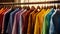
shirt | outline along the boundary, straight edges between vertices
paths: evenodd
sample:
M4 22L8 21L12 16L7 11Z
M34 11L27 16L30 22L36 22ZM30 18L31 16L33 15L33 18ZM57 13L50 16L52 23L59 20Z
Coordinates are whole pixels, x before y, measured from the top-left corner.
M1 12L0 17L0 28L1 30L0 31L2 31L2 27L3 21L4 16L3 18L5 12L7 9L7 8Z
M36 17L36 15L40 12L35 13L33 16L34 16L33 19L33 23L32 21L33 25L32 29L33 31L32 30L33 34L34 34L35 25Z
M12 34L19 34L20 32L19 22L20 18L20 12L21 14L24 10L25 9L21 9L20 11L15 14L14 24L13 25Z
M46 10L44 9L42 9L41 12L38 13L36 17L35 27L34 32L34 34L41 34L43 22L43 17Z
M9 30L8 28L9 34L12 34L12 31L14 19L15 13L19 11L19 8L16 8L12 13L11 11L10 16L8 26Z
M22 19L23 21L22 17L22 13L23 15L26 11L27 12L26 8L20 15L19 25L20 27L20 34L22 34Z
M0 14L6 9L2 8L0 11ZM1 27L2 25L0 21L0 23L0 34L1 32ZM0 17L1 18L1 14ZM0 19L0 20L1 20L2 19Z
M43 26L44 30L43 28L43 34L49 34L49 30L50 24L51 15L53 14L54 10L53 8L52 8L49 13L45 16L45 20Z
M55 15L58 9L57 8L53 14L52 14L50 22L49 34L54 34L54 25L52 19L54 15Z
M8 29L10 28L8 28L9 16L10 18L10 13L14 11L14 9L12 9L12 10L5 14L4 25L4 34L7 33L8 33Z
M59 8L55 14L52 19L54 26L54 34L60 34L60 10Z
M23 14L22 15L22 34L27 34L27 30L28 24L28 20L29 14L35 9L31 9L29 10Z
M34 14L38 12L36 8L34 11L29 14L29 16L28 27L27 34L33 34L34 32L34 26L35 22L34 24L33 22L35 18L34 17L35 15Z
M44 34L45 32L45 26L46 28L45 23L46 25L45 20L46 15L50 12L50 9L47 9L47 10L44 17L43 16L44 19L43 24L42 33L40 34Z
M11 12L11 8L5 12L3 18L2 29L2 33L6 33L6 29L4 28L4 24L5 16L10 10Z

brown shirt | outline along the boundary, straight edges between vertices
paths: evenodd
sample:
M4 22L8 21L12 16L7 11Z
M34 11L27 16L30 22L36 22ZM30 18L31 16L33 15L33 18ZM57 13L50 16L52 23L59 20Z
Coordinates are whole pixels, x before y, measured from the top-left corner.
M27 32L28 22L29 14L35 9L30 9L30 10L26 12L23 14L22 15L22 34L27 34Z
M34 11L30 13L29 17L28 26L27 34L34 34L34 27L35 21L35 17L38 12L36 8Z

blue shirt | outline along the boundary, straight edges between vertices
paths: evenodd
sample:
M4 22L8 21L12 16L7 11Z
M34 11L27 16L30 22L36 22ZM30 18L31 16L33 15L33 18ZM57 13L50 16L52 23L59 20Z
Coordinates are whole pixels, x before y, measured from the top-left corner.
M54 26L54 34L60 34L60 9L58 9L52 19Z
M54 25L52 19L52 17L56 14L57 10L57 8L53 14L52 14L50 22L49 34L54 34Z

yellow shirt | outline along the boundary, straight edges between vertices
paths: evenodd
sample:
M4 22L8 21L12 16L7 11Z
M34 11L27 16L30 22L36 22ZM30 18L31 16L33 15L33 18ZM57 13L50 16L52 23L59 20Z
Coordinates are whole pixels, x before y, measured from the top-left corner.
M43 19L42 19L46 11L45 9L42 9L41 12L38 13L36 17L35 27L34 32L34 34L41 34L43 23Z
M50 9L47 9L47 10L44 17L45 19L46 15L50 12ZM45 27L44 29L44 23L43 26L41 34L44 34L45 30L44 32ZM45 22L44 20L43 23Z

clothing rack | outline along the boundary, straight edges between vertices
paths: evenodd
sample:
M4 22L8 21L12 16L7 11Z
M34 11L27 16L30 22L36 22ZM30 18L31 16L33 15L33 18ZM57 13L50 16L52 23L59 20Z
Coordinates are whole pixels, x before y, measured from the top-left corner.
M49 4L56 3L60 3L60 1L47 1L45 2L31 2L27 3L29 2L25 3L20 3L8 2L0 3L0 5L24 5L29 4L27 5L32 4Z

